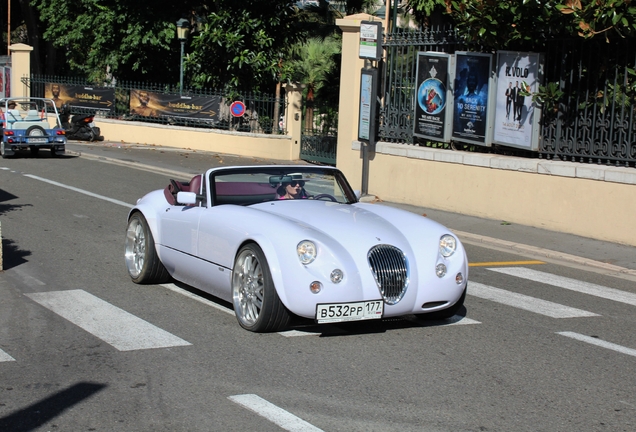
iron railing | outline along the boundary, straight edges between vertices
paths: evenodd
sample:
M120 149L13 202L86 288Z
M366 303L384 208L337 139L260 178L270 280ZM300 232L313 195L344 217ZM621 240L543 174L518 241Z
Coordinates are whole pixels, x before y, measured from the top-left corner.
M418 51L434 51L452 53L456 51L480 51L479 47L465 45L449 26L419 29L399 29L384 36L385 58L381 64L382 77L381 100L379 112L379 141L449 148L462 148L472 151L506 153L526 157L554 158L581 162L615 164L621 166L636 166L636 127L634 107L636 100L636 40L632 39L609 43L602 41L577 39L547 41L545 53L545 83L555 83L561 95L550 108L543 110L539 148L537 152L500 146L487 147L446 144L422 140L413 136L417 55Z
M53 83L95 87L114 88L115 94L115 105L109 110L100 110L100 114L108 118L185 126L270 134L286 134L285 128L281 127L280 116L284 114L286 106L284 94L280 98L267 94L252 92L239 92L229 93L213 89L200 89L188 88L180 92L178 85L143 82L131 82L119 81L113 84L97 85L80 78L59 76L53 76L31 75L31 78L23 78L23 82L30 87L31 95L35 97L44 97L46 85ZM221 98L219 120L212 122L202 119L166 115L148 116L141 116L130 113L130 100L131 90L137 90L176 95L191 96L216 96ZM235 118L230 113L230 104L237 100L243 101L246 108L245 115ZM71 107L71 113L85 113L91 109L75 107Z

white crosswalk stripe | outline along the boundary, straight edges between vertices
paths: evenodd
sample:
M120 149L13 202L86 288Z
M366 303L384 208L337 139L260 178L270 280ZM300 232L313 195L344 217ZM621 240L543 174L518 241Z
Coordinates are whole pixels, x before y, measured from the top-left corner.
M0 362L14 361L16 360L5 352L1 350L0 351Z
M121 351L191 345L190 343L159 328L121 309L102 300L83 290L69 290L52 292L30 293L25 295L40 304Z
M579 334L578 333L565 331L566 332L557 332L557 334L594 345L615 351L620 353L625 354L636 357L636 349L632 349L596 338Z
M556 275L522 267L504 267L500 268L488 268L488 270L542 283L577 292L636 306L636 294L607 287Z
M598 316L598 314L570 307L556 303L501 289L475 282L469 282L468 295L474 296L532 312L554 318L564 318L587 317Z

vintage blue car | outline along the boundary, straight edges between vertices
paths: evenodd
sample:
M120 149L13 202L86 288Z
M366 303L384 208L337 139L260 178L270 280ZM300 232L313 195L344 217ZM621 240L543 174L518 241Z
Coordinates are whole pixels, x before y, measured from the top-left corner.
M0 153L3 159L14 155L21 150L30 150L32 155L36 156L41 148L49 149L52 155L56 156L64 153L67 140L64 130L62 126L57 108L52 100L47 98L28 97L0 98L1 119L2 123L2 141L0 145Z

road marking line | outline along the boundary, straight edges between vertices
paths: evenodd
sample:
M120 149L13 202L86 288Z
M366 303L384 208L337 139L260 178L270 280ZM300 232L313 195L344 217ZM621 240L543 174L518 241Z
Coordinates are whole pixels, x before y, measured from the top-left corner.
M494 268L489 270L522 278L574 291L631 305L636 306L636 294L578 280L530 269L518 268Z
M228 399L250 410L272 422L285 430L293 432L322 432L322 430L267 401L254 394L245 394L241 395L229 396Z
M1 350L0 351L0 362L14 361L16 360L5 352Z
M569 332L557 332L557 334L591 344L597 346L601 347L615 351L632 356L636 357L636 349L629 348L616 344L595 338L583 335L573 332Z
M94 193L81 189L51 180L29 174L24 174L24 176L40 181L64 188L87 195L96 198L100 199L119 205L129 208L133 208L134 205L118 200Z
M83 290L61 291L24 294L29 298L111 345L120 351L127 351L144 349L191 345L190 343L159 328Z
M474 282L471 283L467 294L474 296L529 311L554 318L567 318L584 317L599 316L598 314L570 307L552 302L505 290L489 286Z
M159 285L175 292L186 296L192 299L217 309L221 311L229 314L235 316L234 310L221 305L209 300L196 295L186 290L179 287L173 283Z
M534 265L545 264L547 263L542 261L536 260L529 260L525 261L515 261L493 262L487 262L469 263L469 267L475 267L496 266L522 265Z

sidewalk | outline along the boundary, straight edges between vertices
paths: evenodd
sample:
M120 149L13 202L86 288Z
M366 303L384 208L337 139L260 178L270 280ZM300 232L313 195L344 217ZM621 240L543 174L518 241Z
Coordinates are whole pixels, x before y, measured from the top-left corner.
M382 204L400 208L419 214L424 214L428 217L443 224L455 232L464 243L535 257L539 259L564 261L610 273L620 273L636 280L636 248L543 229L509 223L505 221L485 219L437 210L390 202L391 197L377 197ZM185 179L214 166L253 165L258 164L287 164L291 162L265 159L240 157L232 155L141 145L110 142L96 143L83 143L71 142L67 147L68 154L125 164L155 172L163 172L167 175L180 175ZM296 164L305 164L299 160ZM375 201L375 197L365 197L371 199Z

